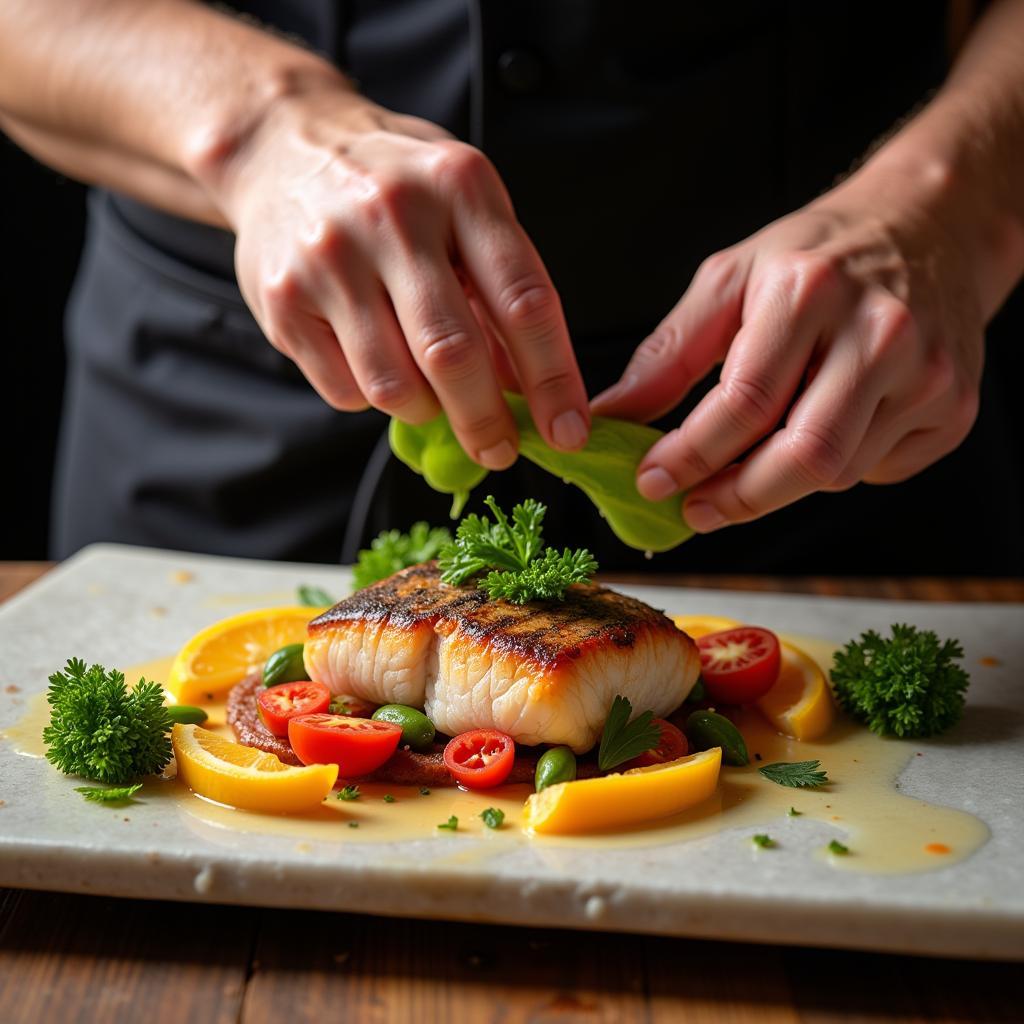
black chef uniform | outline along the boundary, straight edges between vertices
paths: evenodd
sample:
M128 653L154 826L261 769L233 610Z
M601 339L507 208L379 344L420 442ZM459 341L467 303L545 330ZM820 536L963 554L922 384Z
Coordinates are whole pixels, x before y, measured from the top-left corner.
M678 299L700 260L819 195L876 139L940 83L949 65L942 5L929 2L721 0L714 4L645 0L258 0L233 6L319 51L348 71L366 95L392 109L428 119L482 148L494 161L561 294L590 394L614 381L635 345ZM378 530L422 518L444 522L448 502L385 454L383 415L337 413L321 402L293 364L267 344L239 294L232 263L232 235L177 218L108 191L91 195L86 249L67 317L69 372L55 498L53 554L62 558L88 542L107 540L266 558L333 560L351 554ZM582 495L528 465L489 477L473 498L492 492L508 503L531 494L550 503L548 537L553 543L591 546L604 567L698 571L889 572L1022 572L1020 441L1007 427L1009 380L987 377L980 424L960 451L905 485L816 496L757 523L698 538L649 564L615 540ZM986 500L984 536L963 538L960 524Z

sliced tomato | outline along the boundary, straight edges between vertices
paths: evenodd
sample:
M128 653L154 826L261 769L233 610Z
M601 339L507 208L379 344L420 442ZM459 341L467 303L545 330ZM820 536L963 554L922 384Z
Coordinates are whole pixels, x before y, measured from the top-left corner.
M701 663L701 674L710 700L730 704L744 704L756 701L771 689L779 678L781 663L780 645L774 633L761 627L741 626L700 637L697 642Z
M319 713L327 711L330 701L330 693L326 685L318 682L306 681L296 681L276 685L260 691L257 701L257 709L260 717L267 729L276 736L283 737L288 735L288 721L299 715Z
M368 774L383 765L396 751L402 732L401 728L394 723L334 714L311 714L290 719L288 726L288 739L296 755L303 764L338 764L342 778L352 778Z
M668 763L684 756L688 753L688 742L683 732L673 724L663 719L655 718L651 722L660 728L660 738L657 746L613 769L618 772L630 769Z
M446 745L443 756L445 765L459 784L471 789L488 789L499 785L504 782L511 772L515 758L515 743L509 735L494 729L477 729L456 736Z

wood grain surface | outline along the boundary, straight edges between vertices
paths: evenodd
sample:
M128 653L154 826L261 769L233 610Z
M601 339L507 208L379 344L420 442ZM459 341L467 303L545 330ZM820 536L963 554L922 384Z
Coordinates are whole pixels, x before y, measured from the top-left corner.
M688 1024L1020 1024L1024 1019L1024 970L1018 965L528 928L387 919L356 915L127 900L0 889L0 1021L4 1024L135 1024L298 1024L341 1021L373 1024L660 1024L679 1021ZM926 600L1024 601L1023 580L753 578L673 576L628 579L677 585ZM46 570L43 564L0 563L0 597L8 596Z

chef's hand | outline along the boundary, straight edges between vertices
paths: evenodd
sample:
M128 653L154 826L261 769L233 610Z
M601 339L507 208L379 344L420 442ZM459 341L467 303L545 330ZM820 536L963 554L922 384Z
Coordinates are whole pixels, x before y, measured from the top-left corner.
M681 425L655 444L638 468L637 489L650 501L688 490L683 517L700 532L755 519L813 492L847 489L860 481L887 483L906 479L949 452L966 436L976 416L983 355L983 306L967 252L942 210L950 198L948 185L889 167L871 174L862 173L814 203L703 262L680 302L636 351L619 382L592 402L593 412L645 421L667 414L716 364L723 363L719 380Z
M500 389L513 383L526 396L536 424L549 444L568 451L586 443L590 417L584 386L572 351L558 296L536 251L516 219L507 193L487 157L426 121L390 113L351 92L328 87L277 104L228 160L213 155L203 175L237 235L236 268L243 295L272 345L294 360L325 400L342 411L372 406L413 424L426 422L443 406L465 450L484 467L503 470L516 459L517 431Z

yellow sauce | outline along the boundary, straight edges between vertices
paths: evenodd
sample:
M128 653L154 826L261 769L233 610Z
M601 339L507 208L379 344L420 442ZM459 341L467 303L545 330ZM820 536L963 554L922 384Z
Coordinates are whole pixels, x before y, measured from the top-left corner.
M622 833L572 837L534 837L521 831L522 811L530 786L508 786L485 793L469 793L453 787L434 788L425 796L415 787L360 784L361 798L347 803L330 796L314 813L292 816L263 815L222 806L199 797L169 779L147 781L142 794L148 801L172 804L186 827L212 841L235 846L238 832L293 836L298 850L309 849L309 842L392 842L436 837L439 854L452 861L477 860L525 842L537 848L586 848L644 846L677 843L735 828L736 842L747 842L755 832L772 833L782 822L823 821L834 827L836 837L851 850L847 856L830 855L821 843L802 843L789 826L778 846L801 845L837 869L881 873L914 872L944 867L968 857L990 837L982 821L965 812L928 803L903 794L896 786L899 776L921 746L913 742L883 739L841 717L828 735L817 742L801 742L778 735L756 710L746 710L738 722L753 760L747 768L724 768L715 797L683 814ZM764 779L756 769L771 762L819 759L831 778L828 786L813 791L781 787ZM43 756L41 733L49 714L44 694L32 697L25 716L3 734L20 754ZM826 668L836 647L817 638L787 638ZM164 682L172 659L163 659L125 669L129 683L142 676ZM504 825L498 830L487 829L479 815L488 806L505 811ZM209 729L226 730L223 704L207 705ZM457 841L467 835L488 840L469 849ZM459 820L456 832L436 828L452 816ZM800 814L790 819L790 807ZM770 849L755 855L772 856Z

